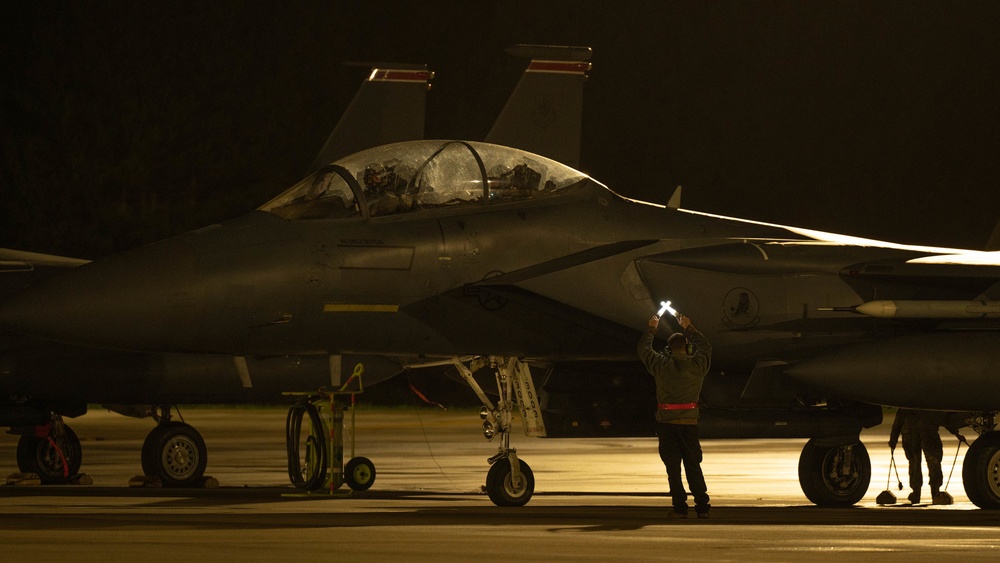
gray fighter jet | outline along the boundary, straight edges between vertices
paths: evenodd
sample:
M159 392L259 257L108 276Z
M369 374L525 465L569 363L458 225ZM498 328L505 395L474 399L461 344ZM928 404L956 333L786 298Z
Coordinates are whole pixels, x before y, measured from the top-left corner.
M733 437L811 437L800 461L800 480L808 498L822 505L850 505L862 497L870 479L870 462L857 434L881 420L880 404L977 411L981 437L967 456L965 481L969 497L980 506L996 508L998 496L990 478L999 464L992 416L998 399L988 378L995 362L997 269L995 254L886 244L682 211L675 196L667 209L623 198L576 171L533 154L484 144L440 141L379 147L328 165L342 149L329 140L305 180L249 216L106 260L39 288L9 305L3 320L17 330L74 344L53 346L10 334L0 381L13 400L3 406L4 424L34 425L51 410L68 415L91 402L157 406L161 423L144 446L143 468L174 484L188 484L204 471L204 444L192 427L169 422L169 404L252 401L341 381L341 365L364 361L368 384L410 368L452 362L484 401L484 433L503 437L486 483L496 504L523 504L530 498L534 477L509 446L512 403L518 399L527 434L556 436L651 435L652 390L632 352L639 327L665 297L696 319L716 345L715 368L703 390L703 435ZM521 85L533 80L535 91L518 89L487 139L526 147L547 126L560 132L532 150L574 162L579 153L578 90L588 67L589 49L520 47L513 51L533 57ZM193 448L195 464L174 476L147 452L174 441ZM495 406L479 385L485 373L497 378L501 399ZM562 90L538 97L540 78L563 77ZM356 122L392 130L392 122L362 119ZM357 149L374 143L359 136L346 146ZM57 442L79 448L78 441L56 435ZM512 132L504 116L519 115ZM150 406L118 408L148 413Z
M496 504L524 505L534 488L531 471L509 446L513 402L518 402L529 434L571 435L573 387L587 387L607 365L622 384L641 371L633 349L646 320L664 299L695 320L714 345L713 370L703 398L707 411L719 409L715 427L738 435L809 436L798 470L806 497L822 505L850 505L863 498L870 481L870 462L858 432L881 421L880 405L977 412L979 436L965 458L965 486L971 500L985 508L1000 508L1000 491L993 480L1000 463L1000 435L993 430L1000 389L993 381L1000 354L999 260L996 253L891 244L681 210L628 199L574 169L532 153L486 143L424 140L379 146L330 163L248 215L89 264L39 283L3 305L2 324L17 333L98 349L214 355L240 368L204 373L194 388L214 387L219 393L282 383L266 367L272 362L295 374L314 369L335 385L346 354L363 362L376 381L406 368L452 362L484 401L484 431L502 439L487 479L488 492ZM478 386L474 371L495 371L501 399L495 404ZM532 377L543 376L544 401Z

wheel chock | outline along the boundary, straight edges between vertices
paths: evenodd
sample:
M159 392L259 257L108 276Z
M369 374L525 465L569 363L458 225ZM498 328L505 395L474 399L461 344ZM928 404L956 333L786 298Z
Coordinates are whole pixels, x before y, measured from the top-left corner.
M162 488L162 483L159 477L142 475L136 475L129 479L127 486L130 488Z
M218 480L216 478L209 476L204 476L198 486L205 489L214 489L219 488L220 485Z
M882 506L889 505L893 505L897 503L897 498L894 493L888 490L885 490L878 495L876 499L877 504Z
M6 484L8 486L40 486L42 483L40 477L34 473L12 473L7 477Z
M89 486L94 484L93 478L89 474L83 473L79 473L79 474L72 476L68 479L68 484L74 485Z

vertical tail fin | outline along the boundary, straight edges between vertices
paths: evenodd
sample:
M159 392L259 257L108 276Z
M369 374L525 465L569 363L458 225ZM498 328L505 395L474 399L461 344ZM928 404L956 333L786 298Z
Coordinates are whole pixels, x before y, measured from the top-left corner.
M1000 251L1000 222L998 222L993 231L985 246L984 251Z
M430 89L430 81L435 74L422 65L407 65L393 64L374 67L335 127L307 172L307 175L339 158L367 148L389 143L422 139L424 134L426 92Z
M581 141L583 85L591 68L589 47L516 45L506 50L510 55L532 59L525 72L485 140L491 143L512 146L548 157L573 167L579 167Z

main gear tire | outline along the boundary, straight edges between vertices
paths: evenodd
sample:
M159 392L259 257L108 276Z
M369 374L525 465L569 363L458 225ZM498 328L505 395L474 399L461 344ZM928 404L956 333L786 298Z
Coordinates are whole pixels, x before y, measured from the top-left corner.
M869 487L871 476L871 462L866 447L859 441L848 445L830 446L818 444L816 439L810 439L801 452L798 469L800 484L806 497L816 505L826 507L846 507L854 505L863 499Z
M515 479L512 471L512 467L509 458L502 458L494 463L489 470L486 481L486 490L491 501L498 506L524 506L530 499L533 493L534 485L534 479L533 474L528 464L523 461L519 461L520 477Z
M151 431L143 445L142 454L143 471L148 475L158 477L164 486L173 487L188 487L200 485L207 465L207 449L200 433L190 425L179 422L168 422L159 425Z
M374 484L376 476L376 472L374 464L368 459L364 457L355 457L348 461L344 469L344 479L349 488L355 491L363 491L367 490Z
M962 472L964 488L970 501L981 509L994 510L1000 509L1000 432L992 431L982 435L971 444L964 459Z
M82 463L82 448L79 438L68 425L62 424L62 431L53 431L46 437L24 434L19 438L16 455L19 469L22 473L36 473L43 483L55 483L64 482L69 478L78 474Z
M141 451L141 465L144 475L149 476L158 476L159 474L157 463L157 456L155 449L158 445L159 437L162 432L164 425L157 425L148 433L143 443Z

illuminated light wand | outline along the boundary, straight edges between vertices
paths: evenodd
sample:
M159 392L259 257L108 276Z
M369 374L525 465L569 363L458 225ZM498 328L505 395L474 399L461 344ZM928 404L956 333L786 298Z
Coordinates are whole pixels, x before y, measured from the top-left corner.
M661 307L656 315L661 318L664 312L668 312L676 318L678 316L678 312L673 308L671 306L671 301L661 301Z

